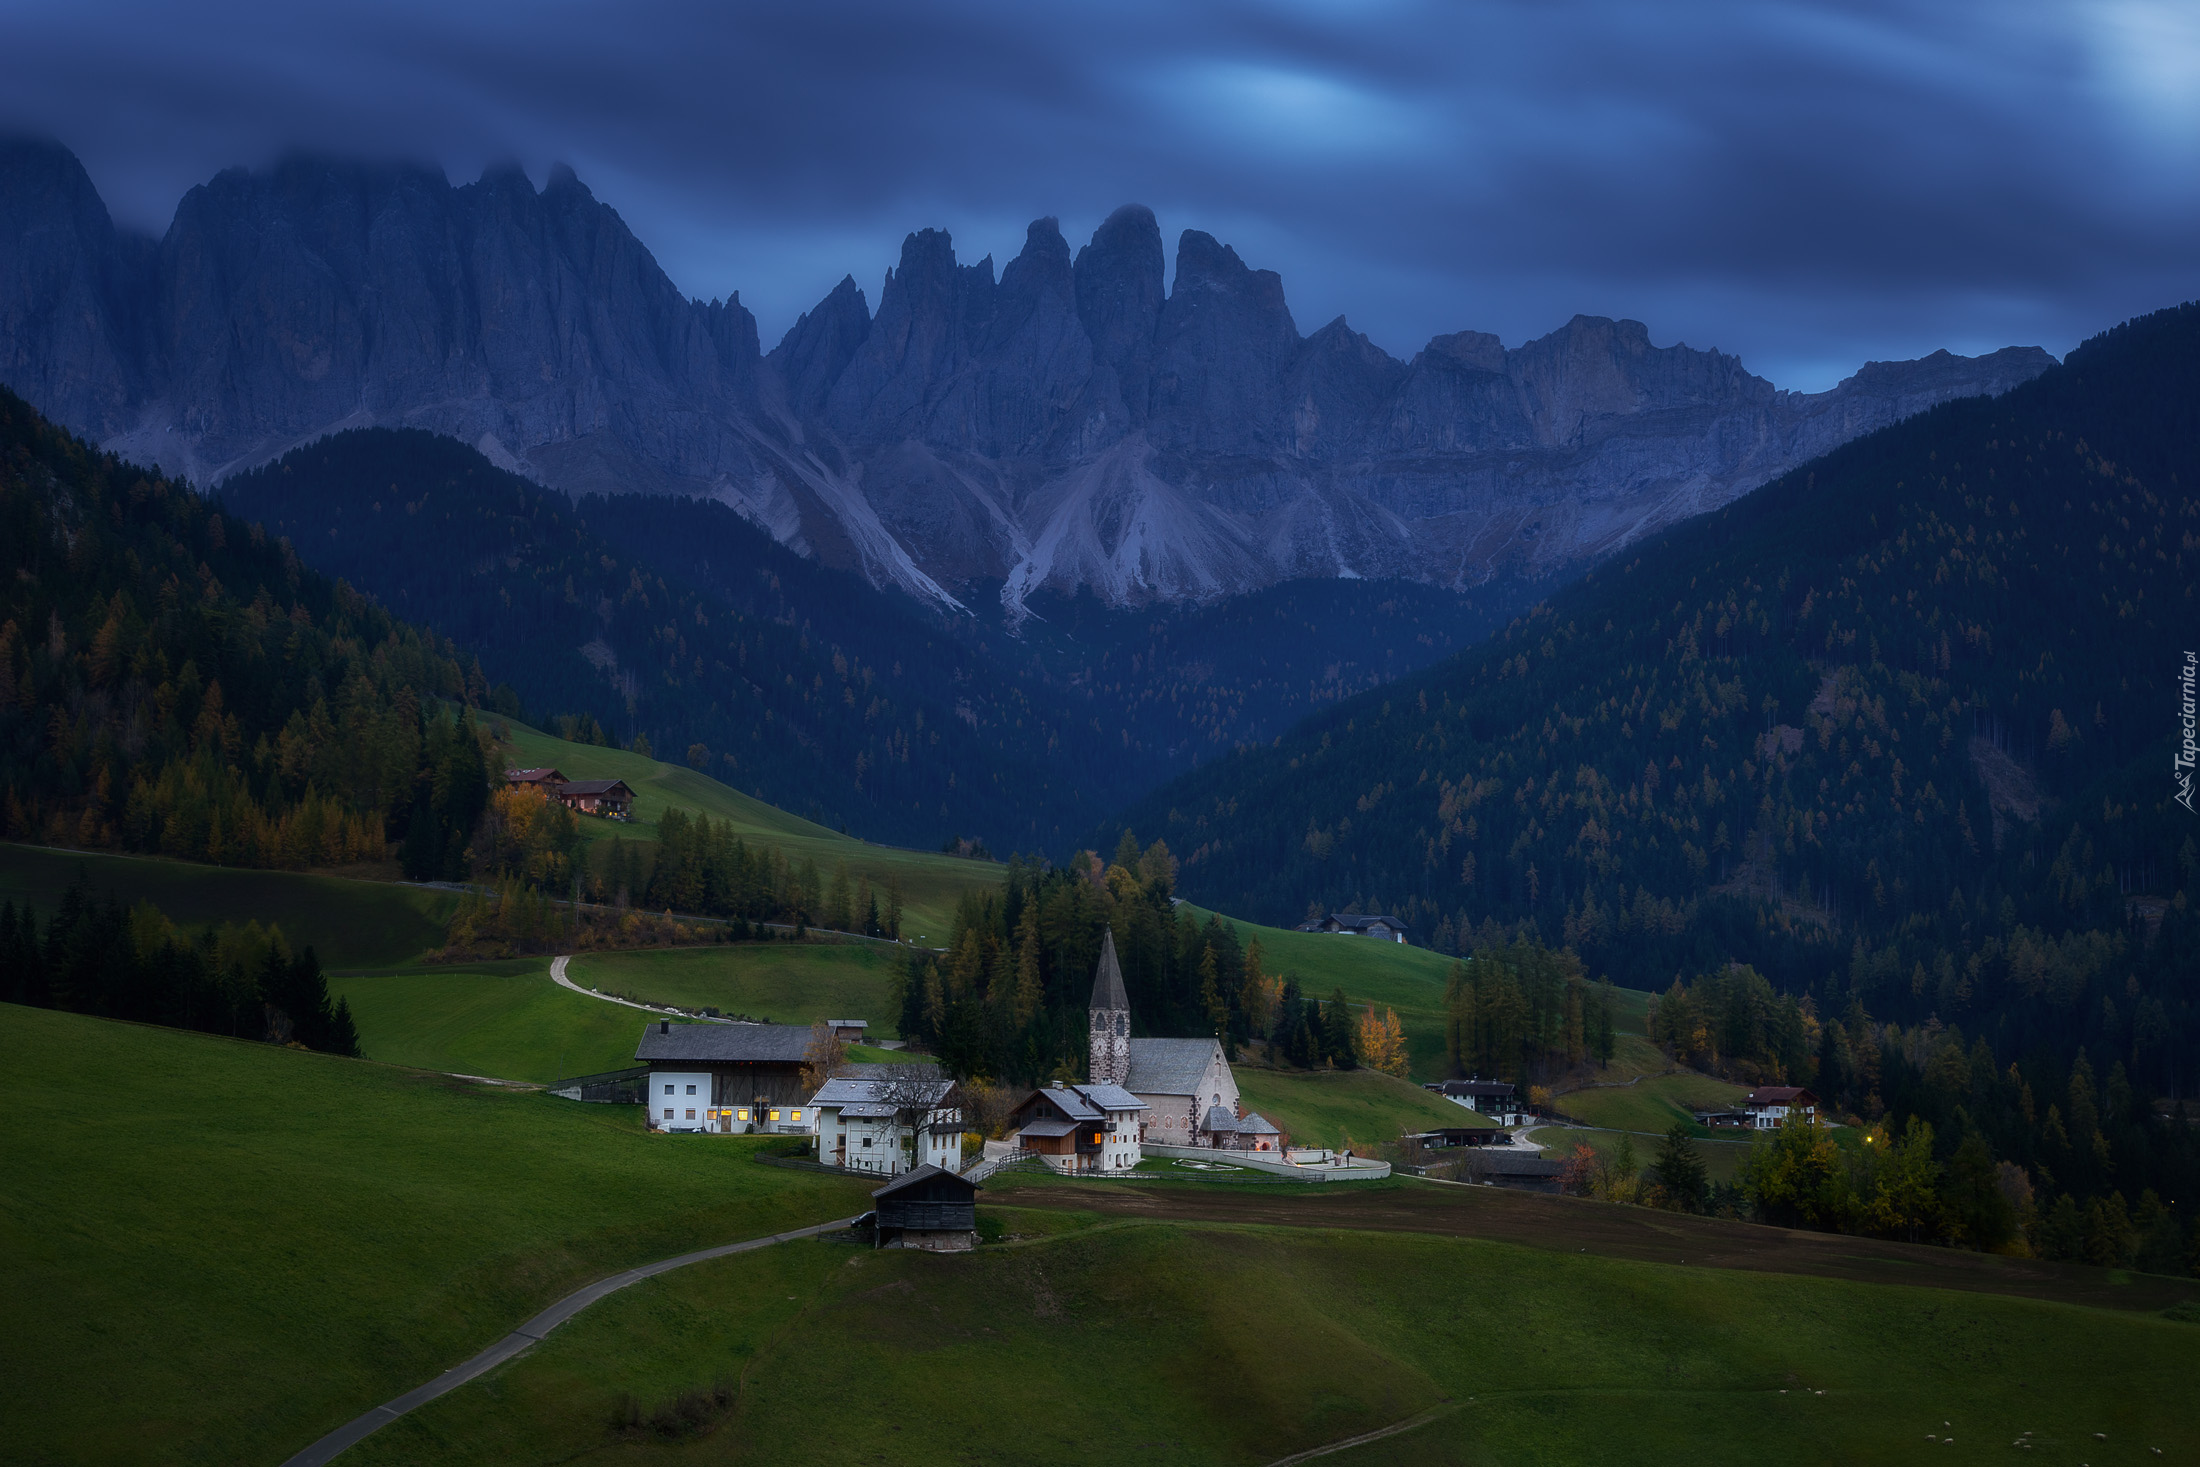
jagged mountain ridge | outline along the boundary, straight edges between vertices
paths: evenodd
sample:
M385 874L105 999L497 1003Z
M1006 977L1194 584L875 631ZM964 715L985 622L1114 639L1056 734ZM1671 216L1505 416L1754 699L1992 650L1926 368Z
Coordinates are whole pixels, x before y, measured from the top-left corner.
M1663 525L1716 506L1843 441L1950 398L2003 391L2053 363L2037 348L1872 365L1825 394L1784 393L1720 352L1653 346L1642 323L1586 317L1514 350L1483 333L1445 334L1402 363L1338 320L1302 338L1278 278L1198 230L1181 235L1173 287L1153 213L1119 209L1074 256L1053 219L1037 220L1007 268L960 264L944 231L912 233L872 312L848 277L766 354L741 302L686 300L616 213L561 167L539 191L514 167L456 188L437 170L298 159L258 174L235 168L187 194L162 240L118 232L79 162L57 143L11 142L0 158L0 380L103 445L210 483L346 426L428 427L567 493L639 491L704 495L731 504L789 546L948 608L995 585L1013 610L1039 589L1089 589L1111 604L1203 600L1306 576L1405 577L1446 586L1566 574Z

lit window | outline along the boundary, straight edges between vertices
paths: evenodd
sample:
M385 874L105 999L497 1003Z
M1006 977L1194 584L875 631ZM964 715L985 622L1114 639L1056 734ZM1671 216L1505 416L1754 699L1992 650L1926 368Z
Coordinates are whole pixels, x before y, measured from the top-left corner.
M770 1120L777 1123L781 1118L781 1112L775 1109L770 1112Z
M736 1111L736 1119L745 1122L749 1120L749 1113L747 1108L738 1108Z
M796 1122L800 1122L803 1118L801 1109L797 1109L792 1112L791 1119Z

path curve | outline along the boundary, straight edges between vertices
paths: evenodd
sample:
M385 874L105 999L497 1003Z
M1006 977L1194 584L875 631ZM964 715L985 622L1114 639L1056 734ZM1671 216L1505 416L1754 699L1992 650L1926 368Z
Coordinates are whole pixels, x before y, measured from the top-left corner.
M1452 1402L1443 1404L1391 1425L1278 1459L1268 1467L1287 1467L1413 1430L1459 1409L1465 1403Z
M560 1324L602 1298L655 1275L705 1261L809 1237L851 1225L854 1218L843 1218L809 1227L684 1254L617 1273L587 1285L561 1299L467 1361L440 1374L431 1381L357 1417L286 1460L282 1467L321 1467L353 1445L399 1417L480 1376L531 1347Z
M567 975L568 956L560 956L553 959L550 968L550 976L555 983L584 996L652 1013L691 1017L678 1008L666 1006L654 1006L601 993L596 990L582 987L571 981Z

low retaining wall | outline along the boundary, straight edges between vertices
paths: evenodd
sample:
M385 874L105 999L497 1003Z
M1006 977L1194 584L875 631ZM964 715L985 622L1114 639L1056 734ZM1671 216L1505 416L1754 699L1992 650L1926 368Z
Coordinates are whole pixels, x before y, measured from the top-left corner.
M1142 1155L1161 1158L1205 1161L1246 1168L1310 1183L1386 1179L1392 1174L1390 1164L1379 1161L1356 1159L1349 1165L1297 1166L1273 1155L1199 1147L1182 1147L1148 1143L1141 1146Z

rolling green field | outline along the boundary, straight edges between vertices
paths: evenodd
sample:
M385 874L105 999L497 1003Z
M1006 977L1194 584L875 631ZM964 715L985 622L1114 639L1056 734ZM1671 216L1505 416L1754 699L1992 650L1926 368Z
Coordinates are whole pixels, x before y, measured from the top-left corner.
M0 1187L0 1249L7 1285L0 1293L0 1407L11 1463L274 1463L360 1411L431 1378L579 1283L636 1263L859 1211L864 1189L837 1178L752 1164L745 1139L647 1136L633 1108L584 1105L287 1049L0 1004L0 1090L9 1120L5 1187ZM97 1085L55 1084L59 1063Z
M1489 1124L1476 1115L1407 1082L1373 1071L1288 1071L1241 1065L1233 1069L1245 1104L1287 1132L1293 1145L1352 1146L1363 1148L1396 1141L1401 1132Z
M459 898L453 893L378 881L210 866L148 857L120 856L0 843L0 897L51 911L81 872L101 899L111 894L127 905L149 899L180 926L252 920L279 926L294 947L313 946L326 968L385 966L404 962L439 944Z
M584 953L575 957L567 970L572 982L645 1001L693 1009L710 1008L774 1022L807 1024L823 1018L867 1019L874 1037L897 1037L899 1012L894 1012L889 983L901 955L891 948L867 943L786 943L770 942L679 949Z
M575 994L551 982L547 957L451 968L433 968L331 978L331 992L349 1001L367 1059L463 1074L540 1083L629 1067L647 1016L639 1011Z
M1065 1218L1005 1207L986 1211L1022 1243L949 1258L807 1242L701 1266L627 1291L568 1324L527 1356L393 1424L355 1450L360 1464L662 1461L748 1463L1259 1464L1435 1410L1420 1429L1333 1458L1341 1463L1837 1464L1998 1460L2027 1432L2045 1460L2105 1464L2189 1460L2200 1451L2200 1423L2185 1406L2200 1357L2200 1328L2157 1318L1987 1295L1633 1262L1473 1239L1145 1221L1065 1229ZM697 1393L694 1429L676 1436L648 1424L684 1393ZM845 1388L818 1408L822 1363Z
M1542 1127L1531 1132L1531 1138L1553 1159L1564 1160L1576 1144L1585 1144L1601 1157L1610 1155L1624 1133L1631 1139L1637 1164L1645 1167L1654 1160L1661 1138L1617 1130L1571 1127ZM1750 1141L1729 1136L1697 1142L1697 1150L1705 1161L1708 1177L1715 1182L1732 1184L1750 1148Z
M778 847L794 862L813 858L828 880L837 861L846 861L853 879L867 877L882 893L890 876L900 879L904 904L903 935L943 945L954 908L965 889L997 886L1002 872L992 863L868 843L789 814L694 770L622 750L570 743L522 724L512 723L513 759L521 767L554 767L572 779L620 778L636 791L635 821L624 824L583 816L579 829L593 841L617 835L632 841L655 842L659 817L670 807L709 815L713 821L730 821L745 839Z
M1455 959L1429 949L1340 934L1302 933L1243 921L1187 903L1187 907L1201 922L1215 914L1236 927L1241 942L1261 941L1264 970L1277 977L1296 977L1307 995L1324 999L1341 986L1351 1002L1395 1009L1406 1032L1412 1073L1416 1079L1439 1079L1446 1073L1444 996ZM1641 1034L1650 994L1620 988L1614 1026L1622 1033Z
M1691 1108L1725 1108L1737 1106L1749 1088L1695 1072L1645 1076L1630 1085L1578 1090L1557 1097L1556 1105L1570 1117L1600 1128L1662 1134L1676 1121L1688 1123L1692 1133L1701 1136L1710 1134L1692 1121Z

